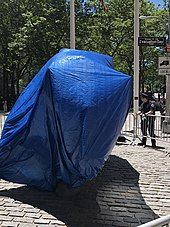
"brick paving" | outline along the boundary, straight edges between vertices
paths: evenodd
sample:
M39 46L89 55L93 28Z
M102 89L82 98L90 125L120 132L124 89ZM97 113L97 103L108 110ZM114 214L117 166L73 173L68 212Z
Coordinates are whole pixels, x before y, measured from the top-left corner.
M108 161L101 172L96 179L81 188L79 191L73 190L68 191L64 186L60 185L55 193L39 191L33 188L0 180L0 226L35 227L55 226L84 227L136 226L164 215L170 214L170 165L169 148L156 150L149 147L145 148L126 144L115 146Z

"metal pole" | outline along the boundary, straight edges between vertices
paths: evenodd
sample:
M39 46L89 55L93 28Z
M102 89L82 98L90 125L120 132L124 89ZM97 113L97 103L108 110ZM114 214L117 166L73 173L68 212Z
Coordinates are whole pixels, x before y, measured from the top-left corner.
M71 49L75 49L75 7L74 0L70 0L70 47Z
M166 75L166 115L170 116L170 75ZM168 21L168 44L170 44L170 0L168 2L168 11L169 13L168 18L169 16ZM170 55L168 52L168 56L170 56Z
M135 114L138 110L139 104L139 48L138 44L139 30L139 0L134 0L134 85L133 90L134 88L134 93L133 98L134 98L133 102L134 108L134 112Z

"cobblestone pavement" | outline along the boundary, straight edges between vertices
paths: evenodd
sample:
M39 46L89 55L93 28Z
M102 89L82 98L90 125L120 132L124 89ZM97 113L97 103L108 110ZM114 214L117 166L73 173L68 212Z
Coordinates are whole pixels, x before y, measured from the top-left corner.
M144 223L164 215L170 214L170 158L168 152L168 148L164 149L151 149L150 147L144 148L138 146L124 145L119 145L115 146L109 159L101 172L96 179L80 189L79 192L72 190L68 193L61 185L57 191L57 193L43 192L23 185L15 184L0 180L0 226L21 226L31 227L59 226L82 227L138 226L139 224Z

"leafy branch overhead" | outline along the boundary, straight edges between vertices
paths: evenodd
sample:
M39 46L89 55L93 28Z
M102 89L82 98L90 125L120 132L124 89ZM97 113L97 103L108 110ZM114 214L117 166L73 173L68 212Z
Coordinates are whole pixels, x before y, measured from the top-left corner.
M69 48L69 1L65 0L38 0L34 1L24 0L7 0L5 2L0 0L0 17L1 21L0 26L0 80L2 81L0 89L0 94L10 101L12 105L12 99L14 101L24 87L48 59L62 48ZM128 1L124 0L107 0L103 1L97 0L75 0L76 18L76 49L92 50L113 56L114 60L114 67L119 70L129 74L133 76L133 0ZM167 10L163 8L158 8L147 0L141 0L141 15L153 15L161 19L143 20L140 21L140 32L142 36L165 36L167 14ZM153 47L142 48L140 57L142 81L151 84L151 89L158 91L163 87L163 80L158 76L157 69L157 57L164 54L164 49Z

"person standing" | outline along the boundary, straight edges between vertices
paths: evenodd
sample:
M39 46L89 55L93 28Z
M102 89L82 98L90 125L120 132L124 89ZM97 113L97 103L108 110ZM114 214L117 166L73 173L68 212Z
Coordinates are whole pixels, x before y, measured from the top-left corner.
M4 97L0 96L0 111L4 110L3 109L3 98Z
M4 100L3 103L3 108L4 112L7 112L7 100Z
M150 102L149 97L146 93L142 93L141 95L141 99L142 103L140 107L139 108L139 113L138 111L137 115L141 115L141 129L143 138L142 139L142 143L137 144L140 145L142 145L144 147L146 146L147 136L147 131L148 131L151 138L152 147L156 147L156 143L154 131L155 121L155 117L151 115L155 115L155 110L156 108L154 103L152 102Z

